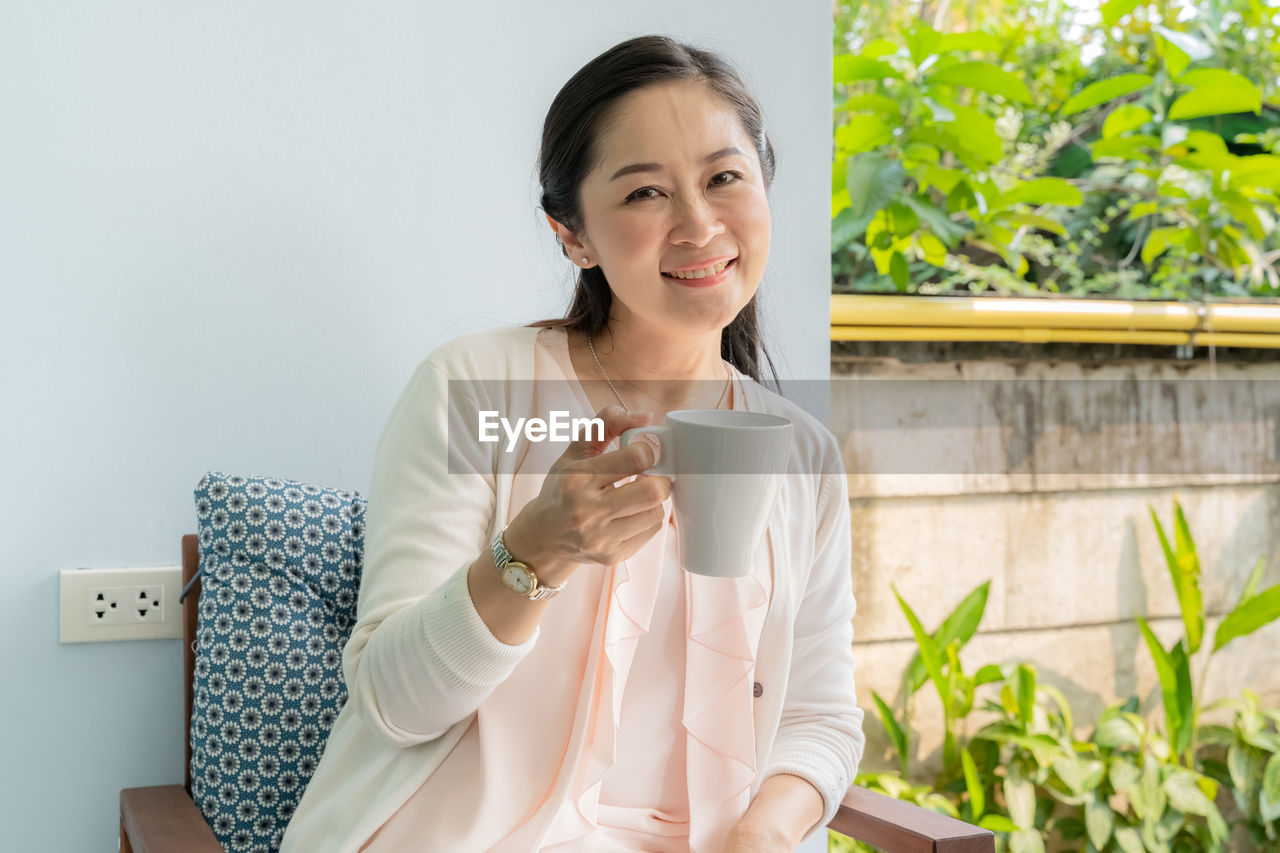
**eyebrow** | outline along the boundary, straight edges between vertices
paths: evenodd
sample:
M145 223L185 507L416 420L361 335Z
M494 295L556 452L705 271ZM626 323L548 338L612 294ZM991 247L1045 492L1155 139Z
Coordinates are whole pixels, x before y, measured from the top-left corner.
M661 171L663 167L656 163L637 163L623 167L611 176L610 181L632 174L636 173ZM704 158L704 163L710 163L725 156L736 156L745 158L745 154L735 146L730 146L716 151Z

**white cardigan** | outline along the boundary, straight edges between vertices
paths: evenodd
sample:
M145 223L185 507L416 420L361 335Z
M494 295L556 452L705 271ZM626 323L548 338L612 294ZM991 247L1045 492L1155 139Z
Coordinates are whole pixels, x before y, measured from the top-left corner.
M504 413L534 412L530 391L533 376L538 328L510 327L463 336L438 347L415 371L380 437L368 499L365 562L356 624L344 651L344 672L350 695L329 736L323 757L284 835L281 853L357 850L421 786L468 729L480 704L516 669L537 642L541 628L519 647L501 643L483 624L467 592L466 572L470 563L523 507L512 501L519 454L502 452L506 441L480 451L478 442L445 441L450 430L476 431L449 403L449 380L502 379L477 386L497 398L477 402ZM851 621L856 610L851 583L847 484L836 440L815 417L738 372L747 408L784 415L794 422L793 459L769 525L775 578L757 653L755 679L764 689L754 704L756 753L762 760L751 795L768 776L785 772L807 779L822 794L825 812L809 834L825 828L853 780L863 751L862 710L856 707ZM533 817L548 826L559 803L552 803ZM529 486L514 488L527 501Z

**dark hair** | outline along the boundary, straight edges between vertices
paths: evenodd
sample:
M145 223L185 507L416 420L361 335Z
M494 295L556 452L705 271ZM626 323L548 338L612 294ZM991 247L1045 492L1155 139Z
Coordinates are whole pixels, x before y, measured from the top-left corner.
M572 76L555 97L545 118L539 162L542 210L573 233L581 233L583 223L579 188L599 157L594 143L613 107L627 94L651 85L695 79L706 83L735 109L758 154L766 188L772 183L776 167L773 148L765 131L761 109L733 67L724 58L662 36L643 36L620 43L593 59ZM613 298L606 277L598 266L578 271L576 286L565 317L529 323L529 327L560 328L597 334L607 322ZM757 312L757 293L722 332L721 356L742 372L761 382L761 355L766 361L777 387L777 372L763 342Z

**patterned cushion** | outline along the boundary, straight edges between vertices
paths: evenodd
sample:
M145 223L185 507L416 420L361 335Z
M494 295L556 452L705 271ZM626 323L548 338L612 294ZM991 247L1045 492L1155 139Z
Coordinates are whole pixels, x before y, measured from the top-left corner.
M330 729L348 695L341 671L341 653L355 619L363 551L365 501L359 494L277 479L249 478L210 472L195 487L201 576L191 731L192 796L220 842L230 851L275 851L319 759Z

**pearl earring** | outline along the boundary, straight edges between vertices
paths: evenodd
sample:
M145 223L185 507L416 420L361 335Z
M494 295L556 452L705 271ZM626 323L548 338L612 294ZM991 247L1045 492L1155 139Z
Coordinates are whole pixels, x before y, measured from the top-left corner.
M584 256L581 262L584 267L588 266L590 262L589 258L585 256Z

